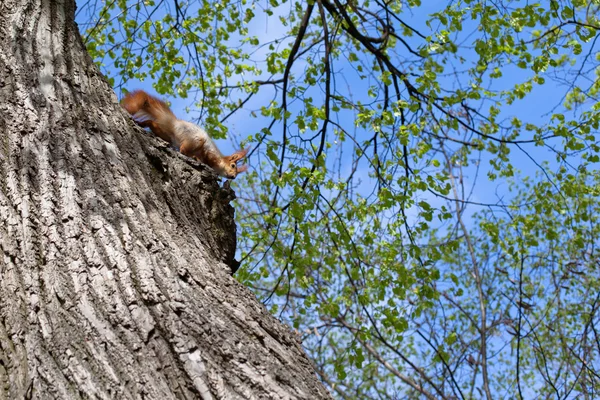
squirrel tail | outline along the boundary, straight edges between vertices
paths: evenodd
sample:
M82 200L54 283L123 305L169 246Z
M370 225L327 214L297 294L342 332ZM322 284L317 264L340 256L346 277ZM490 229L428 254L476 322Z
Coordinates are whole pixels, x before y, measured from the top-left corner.
M169 142L172 142L172 133L174 130L174 124L177 119L166 103L148 94L142 90L136 90L127 94L122 101L122 104L125 109L140 126L145 127L149 127L156 135Z

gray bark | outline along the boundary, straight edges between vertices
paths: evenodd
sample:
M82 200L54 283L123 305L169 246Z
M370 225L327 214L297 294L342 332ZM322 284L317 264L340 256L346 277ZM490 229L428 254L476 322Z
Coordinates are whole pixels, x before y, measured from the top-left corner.
M1 0L0 5L0 399L43 398L162 399L185 398L245 399L328 398L296 338L255 300L254 296L229 275L235 250L235 228L232 205L233 193L207 168L186 159L135 126L118 105L117 98L86 53L73 20L75 7L73 0L51 1Z

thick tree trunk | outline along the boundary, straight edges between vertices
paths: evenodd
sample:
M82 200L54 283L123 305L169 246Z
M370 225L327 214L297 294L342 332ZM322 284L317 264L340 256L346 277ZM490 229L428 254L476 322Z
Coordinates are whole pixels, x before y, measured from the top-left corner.
M206 168L196 166L135 127L117 103L117 99L85 51L75 25L73 0L0 0L0 399L43 398L163 399L182 398L222 399L237 398L329 398L294 336L255 301L255 297L229 275L236 244L231 189L219 187L217 178Z

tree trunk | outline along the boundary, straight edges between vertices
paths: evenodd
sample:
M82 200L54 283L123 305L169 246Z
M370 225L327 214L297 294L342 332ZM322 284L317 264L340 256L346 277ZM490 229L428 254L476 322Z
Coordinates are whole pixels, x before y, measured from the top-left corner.
M74 22L74 0L1 0L0 13L0 399L43 398L161 399L184 398L220 399L285 398L317 399L330 397L316 377L296 338L258 303L252 294L229 276L235 250L235 226L230 202L235 195L206 168L184 158L135 126L120 108L114 93L89 59Z

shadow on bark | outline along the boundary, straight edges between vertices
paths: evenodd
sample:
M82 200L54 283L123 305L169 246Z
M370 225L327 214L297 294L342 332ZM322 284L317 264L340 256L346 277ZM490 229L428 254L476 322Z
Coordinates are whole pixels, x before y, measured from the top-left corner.
M114 399L137 398L244 398L329 398L294 335L261 307L250 292L232 278L230 267L235 267L235 230L232 189L220 187L218 178L207 168L187 159L136 127L119 107L116 96L88 57L73 21L74 1L3 1L0 5L0 290L0 398L93 398Z

